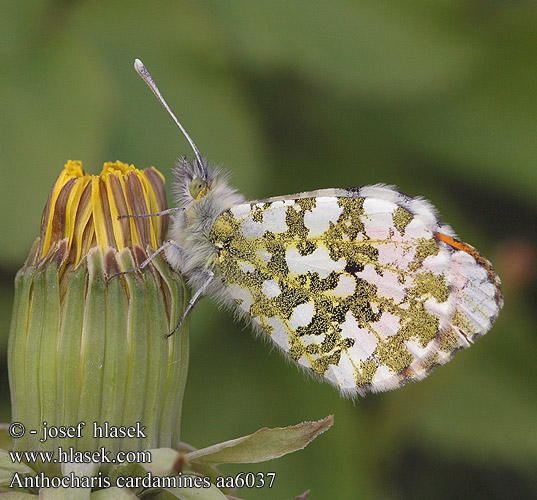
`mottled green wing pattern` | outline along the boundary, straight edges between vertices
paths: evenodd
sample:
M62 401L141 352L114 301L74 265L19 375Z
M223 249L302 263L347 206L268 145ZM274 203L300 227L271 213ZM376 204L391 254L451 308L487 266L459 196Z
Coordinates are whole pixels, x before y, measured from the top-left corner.
M489 329L502 306L499 281L490 264L468 245L455 248L452 229L438 220L434 208L425 200L408 198L390 187L373 186L357 189L328 190L238 205L220 215L211 229L210 240L218 250L216 268L226 290L243 313L296 363L333 383L346 395L391 389L426 376L434 366L446 363L455 352Z

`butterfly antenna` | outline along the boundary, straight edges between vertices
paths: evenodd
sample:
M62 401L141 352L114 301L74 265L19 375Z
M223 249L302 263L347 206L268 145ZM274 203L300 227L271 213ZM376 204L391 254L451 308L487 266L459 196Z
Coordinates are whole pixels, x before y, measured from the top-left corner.
M162 105L166 110L180 129L188 141L194 152L201 167L203 164L201 154L193 141L182 125L171 110L160 92L151 75L148 71L143 63L139 59L135 59L134 66L136 71L146 83Z

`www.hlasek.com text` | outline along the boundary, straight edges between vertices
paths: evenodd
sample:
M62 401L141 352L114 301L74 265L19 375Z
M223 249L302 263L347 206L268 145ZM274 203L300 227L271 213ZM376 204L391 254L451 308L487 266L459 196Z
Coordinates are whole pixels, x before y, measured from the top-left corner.
M72 447L65 449L60 446L56 451L49 450L45 451L20 451L16 450L8 452L12 463L34 463L38 462L45 463L94 463L98 464L109 463L113 464L132 463L151 463L152 459L150 451L118 451L113 457L110 450L106 450L104 446L95 451L83 451L77 450Z

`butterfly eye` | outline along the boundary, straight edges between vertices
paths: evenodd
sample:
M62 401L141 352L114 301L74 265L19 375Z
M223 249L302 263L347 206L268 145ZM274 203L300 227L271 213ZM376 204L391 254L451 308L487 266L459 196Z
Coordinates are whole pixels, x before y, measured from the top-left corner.
M189 187L189 191L191 195L194 199L199 199L205 195L207 191L207 183L204 179L198 178L194 178L191 182Z

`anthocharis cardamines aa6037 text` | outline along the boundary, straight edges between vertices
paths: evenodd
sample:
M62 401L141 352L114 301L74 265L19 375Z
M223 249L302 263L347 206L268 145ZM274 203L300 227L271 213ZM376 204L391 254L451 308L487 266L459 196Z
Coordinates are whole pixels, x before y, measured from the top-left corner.
M254 328L268 337L295 363L334 385L346 396L389 390L427 376L433 368L448 362L455 352L468 346L491 328L503 304L500 281L491 264L473 247L458 240L452 228L440 220L434 207L427 200L406 196L393 187L379 184L357 188L325 189L249 202L228 184L225 174L208 164L166 103L143 64L136 59L135 67L185 135L196 154L193 162L181 157L174 171L174 186L177 198L177 207L155 215L172 214L170 238L156 253L164 251L169 264L184 275L195 292L180 322L201 296L210 296L250 321Z

